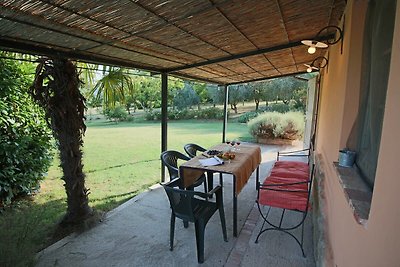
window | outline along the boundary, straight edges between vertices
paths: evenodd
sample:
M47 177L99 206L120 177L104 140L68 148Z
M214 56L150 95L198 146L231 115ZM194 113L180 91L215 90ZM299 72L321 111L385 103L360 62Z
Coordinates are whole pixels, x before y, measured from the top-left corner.
M379 151L387 88L390 65L394 26L396 5L396 0L381 1L377 0L370 0L368 6L365 28L362 61L361 83L358 115L346 145L357 152L356 164L359 169L364 180L372 190L374 183Z

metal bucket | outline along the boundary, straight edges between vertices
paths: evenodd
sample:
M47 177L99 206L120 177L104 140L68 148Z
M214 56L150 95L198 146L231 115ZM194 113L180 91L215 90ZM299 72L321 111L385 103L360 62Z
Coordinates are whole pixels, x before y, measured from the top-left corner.
M339 153L339 166L346 167L352 167L354 163L355 159L356 153L355 151L347 150L340 150Z

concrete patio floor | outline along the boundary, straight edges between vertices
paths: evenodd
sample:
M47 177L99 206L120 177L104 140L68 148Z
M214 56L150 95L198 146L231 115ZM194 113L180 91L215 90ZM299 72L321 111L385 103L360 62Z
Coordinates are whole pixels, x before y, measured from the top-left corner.
M273 231L265 233L260 237L258 245L254 243L262 223L256 205L255 174L253 174L247 184L239 195L238 200L238 228L239 234L238 238L233 237L232 224L232 181L231 176L224 176L224 203L228 237L228 242L223 241L222 231L218 214L214 215L207 225L205 233L205 262L201 265L197 263L196 244L193 223L185 229L180 219L176 221L174 249L171 253L169 249L169 234L170 212L169 203L163 188L157 185L128 201L109 213L101 224L81 234L74 234L63 239L39 253L37 266L209 266L311 266L315 266L313 251L311 216L307 217L305 228L305 247L306 259L302 256L300 248L292 238L280 232ZM260 176L263 180L275 160L277 150L283 148L276 146L262 146L262 163L260 167ZM289 221L297 218L298 214L294 213L287 216ZM279 214L273 214L277 219ZM219 181L216 175L215 182ZM300 235L300 229L296 232ZM294 149L291 147L286 150Z

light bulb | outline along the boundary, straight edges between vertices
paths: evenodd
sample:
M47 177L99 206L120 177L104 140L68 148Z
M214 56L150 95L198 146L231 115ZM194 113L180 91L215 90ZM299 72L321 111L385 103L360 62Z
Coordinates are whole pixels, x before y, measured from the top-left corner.
M312 68L310 67L308 67L307 70L308 73L311 73L312 72Z
M310 46L308 49L308 53L310 54L314 54L316 51L316 47L314 46Z

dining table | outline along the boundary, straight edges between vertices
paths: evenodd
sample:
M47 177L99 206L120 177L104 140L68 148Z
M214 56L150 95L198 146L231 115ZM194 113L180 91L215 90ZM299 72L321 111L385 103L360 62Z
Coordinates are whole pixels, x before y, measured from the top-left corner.
M247 183L252 173L256 170L257 181L259 177L259 166L261 162L261 150L258 145L246 143L242 143L233 147L229 144L225 143L221 143L214 146L205 152L181 164L179 168L180 176L183 182L183 187L186 188L190 186L205 172L221 173L219 175L226 174L223 179L233 179L233 236L237 237L238 233L237 224L237 211L238 207L237 200L238 196L243 188ZM222 164L207 166L203 165L202 161L212 156L206 153L208 151L215 151L228 152L232 155L234 155L234 159L225 159Z

